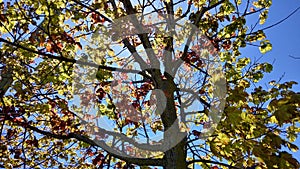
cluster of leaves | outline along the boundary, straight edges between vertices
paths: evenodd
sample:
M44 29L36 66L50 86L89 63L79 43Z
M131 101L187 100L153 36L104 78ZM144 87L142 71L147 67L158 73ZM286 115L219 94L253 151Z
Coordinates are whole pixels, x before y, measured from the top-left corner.
M286 147L293 151L299 149L292 142L296 139L299 132L299 114L300 94L293 91L292 87L296 82L281 83L272 81L268 90L255 86L264 75L272 71L272 65L268 63L259 63L240 53L240 49L250 44L258 46L262 54L273 49L262 28L245 24L249 15L259 17L259 23L264 25L272 0L247 1L235 0L195 0L174 2L170 0L136 2L111 0L107 1L97 0L88 2L76 0L50 0L28 1L19 0L0 2L0 33L1 63L0 136L0 166L7 168L93 168L98 167L133 168L137 165L147 168L146 166L162 166L166 168L186 168L197 164L205 168L244 168L248 167L273 168L299 168L299 163L290 153L281 148ZM213 96L218 91L211 81L220 82L220 77L213 76L209 68L214 68L214 62L222 61L222 70L227 82L226 102L221 120L212 136L204 137L199 129L190 131L184 126L188 123L199 125L202 130L212 127L209 114ZM171 20L166 25L158 26L150 20L148 33L120 36L129 26L124 23L118 28L111 27L114 19L136 14L144 14L149 11L159 14L157 19ZM152 140L152 136L169 136L163 134L177 119L181 119L176 130L185 131L187 135L176 146L165 152L158 152L145 153L138 150L147 150L158 145L159 140ZM186 18L199 32L187 28L177 28L172 21L179 21ZM92 122L103 117L113 125L113 131L101 127ZM195 112L186 112L186 108L193 105L194 100L199 100L197 107L204 108ZM166 30L180 32L171 37L165 37ZM149 145L140 144L134 139L145 139ZM190 123L187 116L191 114L195 117ZM147 56L143 57L140 51L143 47ZM93 114L86 113L92 109L98 110ZM196 37L189 37L188 33L194 33ZM72 96L81 96L71 101ZM127 154L135 156L120 155L120 152ZM163 65L164 71L157 65ZM197 38L200 31L202 36ZM170 16L177 16L174 20Z

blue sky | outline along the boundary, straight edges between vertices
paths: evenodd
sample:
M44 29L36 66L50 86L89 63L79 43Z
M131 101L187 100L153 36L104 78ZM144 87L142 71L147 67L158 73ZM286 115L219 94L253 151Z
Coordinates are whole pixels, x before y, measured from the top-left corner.
M266 74L264 79L267 81L272 80L276 80L284 74L283 81L287 81L292 80L300 82L300 74L299 76L300 69L300 49L299 51L300 43L300 10L286 20L280 24L272 28L265 31L267 37L271 42L273 46L272 51L268 52L263 56L262 61L266 61L271 62L275 61L273 65L274 67L273 72L269 74ZM270 9L269 17L266 22L264 26L268 26L273 24L279 21L284 18L297 8L300 7L300 1L296 0L288 0L290 1L282 0L274 0L272 5ZM245 52L249 52L249 54L256 57L257 59L261 55L256 47L249 47L244 51L243 55L249 55ZM300 91L300 85L296 85L294 89L297 91ZM298 57L299 59L294 59L288 56L291 55Z

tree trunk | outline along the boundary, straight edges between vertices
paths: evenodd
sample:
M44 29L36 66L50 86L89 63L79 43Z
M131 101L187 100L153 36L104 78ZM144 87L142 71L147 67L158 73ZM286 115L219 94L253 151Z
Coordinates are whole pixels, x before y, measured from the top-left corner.
M1 74L0 87L0 97L2 98L5 94L9 88L12 84L13 83L12 72L11 68L7 68L6 70L2 70Z
M164 169L187 169L186 162L186 152L185 147L186 139L183 139L181 142L171 149L165 152L164 161L165 159L165 164Z
M166 105L165 109L162 114L161 117L164 127L165 132L164 135L164 140L168 140L169 141L168 145L175 146L165 151L164 158L165 162L164 169L185 169L187 168L186 163L186 152L185 147L186 139L185 135L182 135L185 133L180 132L180 128L178 122L177 116L174 99L174 93L176 89L176 85L174 83L172 78L167 78L167 80L162 82L162 86L158 87L164 92L166 99ZM178 142L178 144L175 143ZM167 130L170 129L169 131Z

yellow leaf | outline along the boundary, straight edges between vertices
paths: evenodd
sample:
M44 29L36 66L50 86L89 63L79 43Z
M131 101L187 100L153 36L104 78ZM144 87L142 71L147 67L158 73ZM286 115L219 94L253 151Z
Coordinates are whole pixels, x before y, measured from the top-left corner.
M247 116L245 112L243 112L241 113L241 117L244 121L247 117Z
M265 53L271 50L272 50L272 45L269 40L266 40L259 43L261 44L259 48L260 52L264 54Z
M109 56L115 56L115 54L113 50L111 49L109 49L107 53Z
M273 123L277 124L278 122L275 116L273 116L270 118L270 122Z

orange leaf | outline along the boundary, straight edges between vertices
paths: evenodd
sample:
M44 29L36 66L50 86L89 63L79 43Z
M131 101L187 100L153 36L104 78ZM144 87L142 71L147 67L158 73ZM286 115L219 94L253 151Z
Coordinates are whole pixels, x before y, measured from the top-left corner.
M47 52L51 52L52 48L52 46L50 42L48 40L47 44L46 49Z
M20 117L15 117L13 120L13 122L23 122L23 119Z

